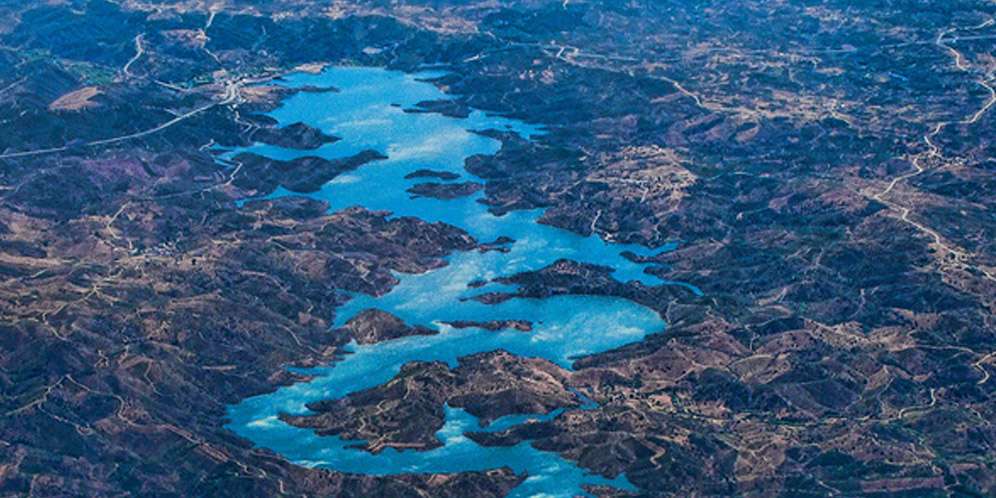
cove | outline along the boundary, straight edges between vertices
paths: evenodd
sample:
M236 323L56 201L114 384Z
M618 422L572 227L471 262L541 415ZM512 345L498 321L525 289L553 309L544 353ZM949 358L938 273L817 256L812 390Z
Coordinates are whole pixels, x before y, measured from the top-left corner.
M554 453L543 452L524 442L512 447L482 447L464 436L466 432L505 429L533 418L553 418L563 413L508 415L483 428L476 418L462 410L447 407L444 427L436 434L443 446L427 451L386 449L376 455L350 446L357 442L318 435L311 430L291 426L278 419L279 413L306 414L309 402L340 397L387 382L410 361L443 361L455 366L458 357L502 348L516 355L543 358L569 369L575 357L606 351L664 330L665 323L655 311L622 298L572 295L538 299L517 298L490 305L470 298L482 293L514 291L516 286L491 282L494 278L540 269L562 258L610 267L619 281L637 280L647 285L681 285L699 295L697 287L663 280L644 272L645 265L625 258L626 251L647 257L670 247L653 250L638 245L612 244L538 223L542 210L517 211L495 217L481 201L482 193L450 200L411 196L406 190L424 179L404 178L420 168L459 174L457 181L484 181L463 170L466 157L496 153L501 143L476 131L494 130L514 132L526 138L542 135L543 129L520 121L475 111L463 119L432 113L404 112L422 101L449 98L426 79L439 73L408 74L380 69L338 67L315 74L296 73L278 82L290 88L335 87L338 92L297 92L269 114L283 126L300 121L342 139L308 152L260 144L225 151L223 159L247 152L282 160L305 156L341 159L371 148L388 157L334 178L316 193L299 194L279 189L266 198L301 194L328 202L331 212L354 206L459 226L482 243L508 236L507 252L474 250L450 255L447 266L421 274L395 274L400 283L383 296L356 295L336 312L336 327L365 309L375 308L392 313L408 323L436 328L438 335L409 337L368 345L351 344L342 360L328 366L296 370L313 378L228 407L229 429L259 446L275 451L296 464L359 474L444 473L510 467L529 476L510 496L583 496L586 483L634 489L623 475L613 479L592 475ZM533 332L448 327L444 322L505 320L527 320L533 323Z

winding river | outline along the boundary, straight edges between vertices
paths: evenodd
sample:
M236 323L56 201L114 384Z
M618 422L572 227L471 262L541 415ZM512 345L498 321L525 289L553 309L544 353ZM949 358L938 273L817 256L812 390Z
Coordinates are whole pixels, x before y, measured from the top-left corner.
M544 130L529 124L476 111L463 120L438 114L403 112L421 101L448 98L438 88L422 79L432 74L413 75L372 68L329 68L319 74L294 74L279 82L288 87L336 87L339 92L298 92L269 114L283 126L300 121L343 139L308 152L259 144L229 151L230 155L247 152L284 160L302 156L347 157L370 148L389 157L339 176L309 196L328 202L332 211L354 206L453 224L485 243L504 235L512 239L507 252L474 250L450 255L447 266L421 274L398 274L399 284L383 296L356 295L337 312L336 327L366 308L376 308L392 313L409 323L437 328L439 335L415 336L369 345L350 344L350 354L330 366L297 370L314 378L245 400L229 408L230 430L301 465L330 468L342 472L382 475L406 473L444 473L510 467L529 476L511 496L572 496L582 494L585 483L633 489L623 474L613 480L590 474L554 453L539 451L526 442L510 447L482 447L464 436L465 431L500 430L532 418L555 417L561 413L509 415L482 429L477 419L462 410L446 407L446 424L437 434L443 446L427 451L386 449L376 455L353 447L357 442L318 435L311 430L293 427L279 420L278 413L306 414L308 402L339 397L389 381L405 363L418 360L455 363L458 357L501 348L518 355L545 358L568 369L576 356L606 351L663 330L665 325L658 313L620 297L561 296L544 299L512 299L493 306L465 298L481 293L514 290L515 286L491 282L494 278L542 268L561 258L611 267L619 281L638 280L648 285L683 285L698 294L696 287L661 280L643 271L645 267L620 255L626 251L648 256L658 252L638 245L612 244L537 223L540 210L518 211L495 217L479 202L482 193L451 200L411 196L406 190L421 180L404 177L419 168L460 174L456 181L483 181L464 170L464 159L475 154L495 154L501 143L472 131L491 130L513 131L524 137L538 137ZM493 332L473 328L457 329L441 323L462 320L483 321L521 318L534 324L531 334L513 330ZM269 197L299 194L278 190ZM472 283L489 282L476 289Z

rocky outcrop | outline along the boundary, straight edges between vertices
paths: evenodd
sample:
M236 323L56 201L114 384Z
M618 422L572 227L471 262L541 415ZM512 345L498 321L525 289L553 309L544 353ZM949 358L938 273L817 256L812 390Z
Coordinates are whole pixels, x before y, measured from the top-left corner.
M405 179L435 178L442 180L454 180L460 177L460 175L451 172L428 169L418 169L405 176Z
M298 122L281 128L269 127L260 128L249 137L253 140L290 149L315 149L325 144L335 142L340 139L324 133L303 123Z
M369 309L361 312L347 322L342 329L360 344L370 344L415 335L432 335L438 333L436 330L421 326L412 326L405 324L402 320L390 313L374 309Z
M435 433L444 425L444 404L466 410L486 423L505 415L529 413L545 413L557 408L578 406L577 399L567 386L570 373L545 360L517 357L502 350L460 358L458 366L452 370L442 362L415 362L405 365L393 380L381 386L351 394L344 398L313 403L308 406L317 414L300 416L283 415L283 419L295 426L313 429L320 434L334 434L350 440L362 440L364 449L375 452L390 447L426 450L441 445Z
M479 328L491 331L505 330L510 329L525 332L532 332L532 323L525 320L502 320L480 321L459 320L457 321L445 322L449 325L455 328Z
M240 154L232 159L233 163L242 165L233 180L234 185L256 195L266 195L281 186L291 191L304 193L317 191L326 183L341 174L355 169L372 161L386 159L381 153L368 150L347 158L332 160L316 157L303 157L288 161L276 160L252 154Z

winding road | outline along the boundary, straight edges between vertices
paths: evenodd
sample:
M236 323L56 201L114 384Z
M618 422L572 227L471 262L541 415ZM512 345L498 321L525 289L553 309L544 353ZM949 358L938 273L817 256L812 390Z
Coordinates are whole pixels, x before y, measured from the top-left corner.
M58 147L0 154L0 160L21 158L61 152L76 148L99 146L113 144L146 136L162 131L214 107L228 105L237 101L240 97L240 89L249 81L241 78L233 80L226 81L224 97L219 101L209 103L177 116L174 118L155 127L142 131L129 134L72 145L65 145Z
M954 261L949 262L942 256L940 260L941 270L944 271L946 265L954 265L961 270L975 270L989 280L996 283L996 276L987 269L970 264L970 255L965 251L949 243L934 229L910 218L912 210L885 198L899 185L932 169L923 163L927 160L943 161L944 157L941 149L933 140L947 127L954 124L971 125L979 121L996 103L996 90L992 83L992 74L983 76L975 82L989 91L989 97L978 110L968 118L957 121L943 121L936 123L930 131L921 138L927 146L927 150L912 156L911 163L916 170L893 178L885 188L871 197L899 214L899 219L931 237L933 244L940 254L954 256ZM971 69L960 52L945 43L948 35L961 30L977 30L992 26L996 20L990 19L975 26L964 28L948 28L940 32L932 43L953 55L955 67L959 70L968 73Z
M122 69L122 73L125 77L129 78L133 76L130 70L130 66L140 59L144 53L143 38L143 34L137 34L134 39L136 54L124 65Z

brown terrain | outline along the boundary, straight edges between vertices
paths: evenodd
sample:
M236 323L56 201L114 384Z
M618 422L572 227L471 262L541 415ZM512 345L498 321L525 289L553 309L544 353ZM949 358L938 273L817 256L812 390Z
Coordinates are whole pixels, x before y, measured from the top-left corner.
M278 188L304 193L381 156L374 150L338 163L311 157L284 163L246 154L219 165L210 146L264 142L313 149L336 139L304 126L278 127L258 115L289 95L262 85L301 65L362 64L405 70L444 66L450 73L436 82L454 100L422 103L416 111L461 116L473 107L544 125L550 133L532 142L510 133L482 131L503 141L496 156L469 158L466 168L487 183L428 183L412 194L451 197L479 190L493 212L546 207L543 223L612 240L657 246L680 240L678 250L654 258L650 272L702 288L701 298L683 289L618 282L606 269L563 260L539 271L501 278L521 286L515 296L579 294L622 296L659 311L669 328L634 344L576 361L571 370L498 351L461 358L459 364L412 363L385 385L313 405L317 416L286 418L296 425L364 440L363 451L432 448L447 404L490 421L507 414L569 408L557 418L467 434L482 445L529 443L605 476L626 475L643 496L988 496L996 492L996 219L994 140L996 133L996 10L991 2L968 0L932 3L819 1L414 1L102 1L11 2L0 6L0 362L0 496L504 496L525 477L506 468L457 474L371 477L300 467L225 430L226 406L301 379L285 367L333 363L349 340L366 343L431 332L372 311L330 332L336 308L353 292L381 294L397 283L392 272L417 273L441 266L452 251L501 249L452 227L355 208L330 214L321 203L294 197L235 204ZM598 406L578 410L580 391ZM513 295L489 293L481 299L496 303Z

